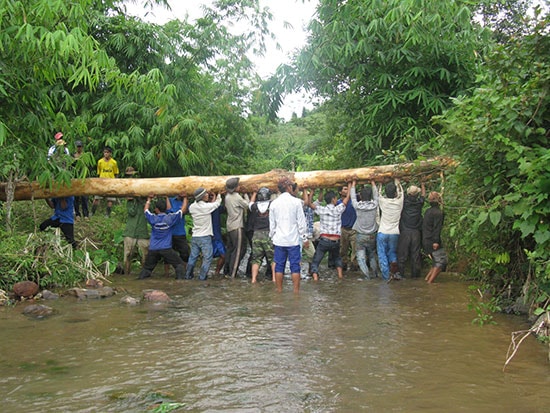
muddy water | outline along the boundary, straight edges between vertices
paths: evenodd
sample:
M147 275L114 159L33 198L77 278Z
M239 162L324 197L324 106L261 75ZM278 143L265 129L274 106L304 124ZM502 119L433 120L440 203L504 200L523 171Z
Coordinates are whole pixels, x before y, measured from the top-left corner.
M545 347L529 337L505 373L501 371L512 331L527 328L520 317L497 316L498 325L481 327L470 324L474 314L467 310L468 296L467 285L444 274L438 284L428 286L418 279L386 284L378 280L362 281L353 276L342 281L327 278L318 283L303 281L300 296L294 296L288 281L283 294L276 294L270 281L252 287L246 280L225 280L178 282L160 277L145 281L117 278L115 283L137 297L144 288L158 288L168 292L175 302L168 306L144 304L134 308L119 304L120 296L98 301L77 301L66 299L47 303L57 309L58 315L41 321L31 320L20 314L22 307L0 309L0 381L1 411L50 412L144 412L160 400L183 403L178 411L215 412L548 412L550 408L550 370Z

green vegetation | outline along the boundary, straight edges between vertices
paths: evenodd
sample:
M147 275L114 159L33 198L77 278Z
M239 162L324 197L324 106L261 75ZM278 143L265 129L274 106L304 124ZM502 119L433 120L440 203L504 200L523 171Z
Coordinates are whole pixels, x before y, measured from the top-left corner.
M446 242L455 262L469 262L464 272L491 297L479 319L489 323L485 310L511 307L519 296L535 315L548 310L550 304L549 149L550 44L548 38L548 7L530 10L528 0L490 0L438 2L424 0L357 1L319 0L307 45L268 80L259 79L247 55L264 53L270 13L255 0L215 1L197 21L172 21L160 26L126 15L124 1L0 0L0 43L3 58L0 64L0 181L5 182L0 254L1 288L21 279L37 279L42 286L84 281L87 275L66 261L98 264L100 273L112 271L121 254L120 225L103 225L99 219L79 224L97 247L87 247L91 261L79 250L70 255L46 233L29 236L48 212L13 201L13 185L23 180L39 180L44 186L91 174L105 144L111 145L121 170L130 164L140 171L142 177L265 173L269 169L318 170L393 163L443 155L455 158L460 164L445 180ZM284 93L302 87L318 96L323 103L285 123L276 117ZM63 131L72 152L75 139L83 140L88 153L72 167L45 158L57 130ZM43 245L59 245L60 255L48 253L46 261L37 259ZM247 33L237 33L230 28L236 21L247 22ZM152 0L142 4L166 4L165 0Z

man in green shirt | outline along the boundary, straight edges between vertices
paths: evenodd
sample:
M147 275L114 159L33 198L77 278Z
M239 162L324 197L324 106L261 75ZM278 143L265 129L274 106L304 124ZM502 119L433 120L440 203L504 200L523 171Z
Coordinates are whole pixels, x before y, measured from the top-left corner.
M124 274L129 276L131 268L131 260L137 246L141 252L142 257L141 262L143 263L148 252L150 236L146 218L143 212L146 199L141 197L130 197L126 199L127 215L127 219L125 229L123 234L124 238ZM126 169L125 175L130 176L136 173L131 166Z

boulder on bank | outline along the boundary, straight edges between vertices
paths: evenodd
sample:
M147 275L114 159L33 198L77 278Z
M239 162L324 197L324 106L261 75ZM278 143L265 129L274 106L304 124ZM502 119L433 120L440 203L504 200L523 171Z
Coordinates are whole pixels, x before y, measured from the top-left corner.
M43 290L41 293L42 298L45 300L55 300L59 298L59 294L54 293L48 290Z
M26 280L28 281L24 281L18 282L13 285L13 292L17 298L30 298L36 295L39 290L39 286L34 282Z

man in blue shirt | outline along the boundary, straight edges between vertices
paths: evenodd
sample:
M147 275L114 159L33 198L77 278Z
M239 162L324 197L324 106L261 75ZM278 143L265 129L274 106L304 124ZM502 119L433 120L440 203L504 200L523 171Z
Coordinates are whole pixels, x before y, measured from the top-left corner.
M189 247L186 235L185 220L185 214L187 213L188 201L187 195L185 192L181 192L177 197L172 197L169 199L170 203L169 208L166 212L172 213L182 209L183 216L181 221L172 228L172 248L177 252L184 262L184 270L186 268L189 257ZM165 273L167 276L168 272L169 265L165 263Z
M357 268L356 259L356 231L353 229L357 216L356 212L351 202L347 202L346 208L342 214L341 220L340 254L342 261L342 265L344 270L350 269L354 270ZM343 185L340 190L340 198L337 203L338 204L342 203L344 199L348 196L348 185Z
M69 197L55 198L45 200L54 211L54 214L40 224L40 231L44 231L48 227L60 228L66 239L75 249L77 244L74 238L74 218L73 214L74 206L74 196Z
M183 279L185 273L184 268L184 262L176 251L172 247L172 228L181 222L183 214L182 209L172 213L167 213L167 199L158 200L155 204L154 214L149 211L150 205L153 195L149 195L144 207L144 213L147 220L152 228L149 249L143 268L138 279L144 279L150 277L157 263L163 258L165 263L174 266L176 271L176 279ZM182 208L186 205L182 202Z

